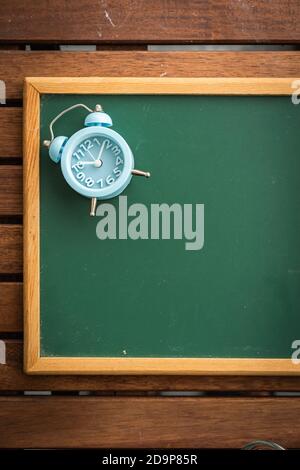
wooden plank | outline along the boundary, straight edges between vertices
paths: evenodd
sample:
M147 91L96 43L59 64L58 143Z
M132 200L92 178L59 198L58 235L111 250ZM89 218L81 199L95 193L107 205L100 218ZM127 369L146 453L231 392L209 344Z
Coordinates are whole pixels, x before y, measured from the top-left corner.
M0 423L5 432L0 433L0 447L14 448L18 447L35 448L143 448L165 447L178 448L238 448L255 439L270 439L279 443L285 447L294 448L300 447L300 398L210 398L198 397L190 398L95 397L0 397Z
M109 42L117 43L128 42L153 43L279 43L300 42L300 28L299 23L300 5L298 0L274 0L270 1L252 0L242 0L238 2L231 0L174 0L170 2L139 0L125 0L121 3L117 0L109 0L93 3L86 0L70 0L62 5L59 0L46 0L21 2L17 0L2 0L0 14L0 41L28 43L91 43L95 44Z
M71 77L86 76L108 76L181 77L209 77L220 76L253 77L257 76L264 77L298 77L300 73L300 52L144 52L140 51L134 52L45 52L0 51L0 79L5 80L6 84L7 99L22 99L22 94L24 77L43 76L67 76Z
M22 321L22 284L17 282L8 283L0 283L0 332L17 332L22 331L23 326Z
M119 75L121 70L124 75L132 76L136 75L145 76L216 76L278 76L279 72L281 76L300 76L300 53L271 53L255 53L241 52L229 53L225 52L217 53L177 53L116 53L112 52L108 54L103 52L99 53L47 52L43 53L37 52L32 53L28 52L7 55L0 52L0 69L2 73L0 77L6 81L8 98L21 98L24 76L63 76L68 69L68 76L91 75L110 75ZM0 157L22 157L22 112L21 108L0 107ZM15 74L16 66L19 71L18 75Z
M122 74L129 76L200 76L278 76L279 72L282 77L295 76L300 76L300 53L281 52L283 53L229 52L212 53L208 52L200 53L194 52L148 53L134 52L102 53L44 52L23 52L4 54L0 52L0 78L6 79L8 98L21 98L24 76L60 76L65 75L67 69L69 76L91 75L110 75L114 76ZM22 112L21 108L0 107L0 157L22 157ZM15 74L16 67L20 73Z
M2 107L0 110L0 157L22 157L22 108L14 107Z
M294 89L292 87L293 79L289 78L259 77L184 77L85 77L34 77L26 79L26 87L31 87L40 94L89 94L128 95L126 94L154 95L158 94L165 95L230 95L291 95ZM29 101L28 109L33 113L33 104ZM40 110L38 102L37 110Z
M24 237L23 255L24 263L23 268L25 281L23 290L24 292L24 326L25 336L24 359L24 365L27 371L40 355L40 272L41 268L40 261L40 178L39 174L40 144L40 96L37 90L26 79L24 94L24 209L24 228L23 233Z
M258 391L262 392L275 391L300 391L300 377L270 377L224 376L103 376L53 376L49 375L37 376L23 374L23 341L6 340L6 365L0 365L0 391L22 391L26 390L41 391L45 390L62 391L72 391L81 390L110 392L116 390L120 392L169 391L211 391L216 392L223 391L243 391L247 392ZM7 301L7 315L15 316L12 309L16 310L15 304L10 306Z
M0 260L0 273L22 273L22 227L18 225L8 225L4 224L0 226L0 251L1 255Z
M19 215L23 213L22 202L22 166L16 166L0 165L0 215Z

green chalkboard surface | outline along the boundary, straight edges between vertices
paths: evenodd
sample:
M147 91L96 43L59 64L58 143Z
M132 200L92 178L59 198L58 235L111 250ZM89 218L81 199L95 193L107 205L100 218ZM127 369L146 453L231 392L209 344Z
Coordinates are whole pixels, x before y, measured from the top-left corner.
M151 171L151 179L135 177L123 194L127 198L127 204L142 203L150 210L151 204L204 204L204 247L198 250L185 250L185 239L116 239L98 240L96 230L100 217L89 217L89 201L72 190L64 180L59 166L50 161L46 148L40 147L40 295L41 356L54 357L257 358L290 358L292 342L300 336L300 154L299 147L300 107L293 105L289 96L89 95L64 95L46 94L41 98L41 141L49 138L49 122L66 107L76 103L83 103L91 107L99 102L114 121L113 128L127 140L134 154L136 167ZM65 116L54 127L56 135L70 135L82 128L86 112L79 109ZM107 202L115 206L118 214L119 197Z

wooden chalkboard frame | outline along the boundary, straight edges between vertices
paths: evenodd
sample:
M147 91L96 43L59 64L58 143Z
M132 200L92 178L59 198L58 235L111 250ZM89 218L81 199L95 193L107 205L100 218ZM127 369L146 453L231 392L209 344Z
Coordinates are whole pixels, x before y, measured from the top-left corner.
M116 358L60 357L40 357L40 266L39 189L40 113L40 94L159 94L232 95L291 95L294 91L292 84L297 78L146 78L91 78L25 78L24 97L25 108L24 131L24 303L24 324L25 336L24 367L26 372L32 374L145 374L234 375L300 375L300 368L289 359L189 358Z

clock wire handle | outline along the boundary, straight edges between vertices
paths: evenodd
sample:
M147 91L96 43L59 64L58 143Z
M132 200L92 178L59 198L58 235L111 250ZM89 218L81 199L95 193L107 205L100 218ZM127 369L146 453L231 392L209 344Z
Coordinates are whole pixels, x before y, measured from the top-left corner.
M67 108L62 111L50 122L49 127L49 128L51 139L50 143L53 141L54 137L53 126L57 120L61 118L63 115L72 110L76 108L81 107L92 113L94 111L83 103L78 103ZM100 105L97 105L97 109L98 111L98 106Z

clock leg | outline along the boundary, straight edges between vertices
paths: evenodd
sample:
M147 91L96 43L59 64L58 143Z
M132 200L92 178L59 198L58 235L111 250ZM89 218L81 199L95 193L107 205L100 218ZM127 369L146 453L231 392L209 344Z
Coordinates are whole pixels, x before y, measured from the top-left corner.
M95 216L97 202L97 198L92 198L91 200L90 215L91 216Z
M151 177L150 176L150 172L141 171L141 170L134 169L130 172L134 175L139 176L143 176L147 178Z

